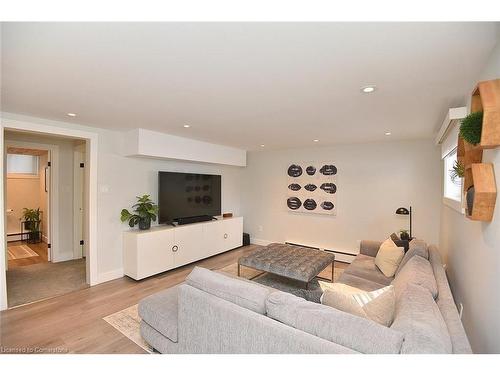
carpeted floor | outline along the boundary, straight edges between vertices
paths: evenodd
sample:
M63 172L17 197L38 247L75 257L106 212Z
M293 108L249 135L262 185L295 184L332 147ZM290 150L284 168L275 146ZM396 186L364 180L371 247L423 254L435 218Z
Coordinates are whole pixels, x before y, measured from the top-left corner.
M304 290L305 284L277 276L242 266L240 276L241 277L294 294L312 301L318 302L325 286L332 283L331 282L316 279L310 282L309 290ZM153 349L145 341L140 334L140 323L141 319L138 314L138 305L134 305L103 318L103 319L129 339L149 353L153 353ZM235 276L237 275L237 263L233 263L221 269L216 270L216 272L226 273ZM331 278L331 266L328 266L325 270L320 273L319 276L327 279ZM334 280L338 279L344 270L336 267L334 273Z
M6 272L7 278L7 284L8 306L12 307L56 296L87 287L86 280L86 270L85 259L80 259L63 262L37 264L26 266L13 268Z

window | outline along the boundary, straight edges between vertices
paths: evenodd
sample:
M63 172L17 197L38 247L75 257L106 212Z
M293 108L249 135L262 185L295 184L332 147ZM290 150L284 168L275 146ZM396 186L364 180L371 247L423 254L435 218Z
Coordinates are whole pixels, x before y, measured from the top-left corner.
M457 160L457 149L455 148L448 154L444 158L444 202L451 206L459 211L463 210L462 209L462 179L459 177L453 178L451 172L455 163Z
M14 154L7 154L7 174L13 174L34 175L38 175L39 161L39 156L28 155Z

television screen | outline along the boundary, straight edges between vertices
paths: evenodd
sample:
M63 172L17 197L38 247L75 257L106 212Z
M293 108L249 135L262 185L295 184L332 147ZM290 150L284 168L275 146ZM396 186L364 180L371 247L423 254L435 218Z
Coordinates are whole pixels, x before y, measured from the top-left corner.
M169 223L177 219L198 216L216 216L221 214L221 175L215 175L168 172L159 172L159 187L158 191L159 219L159 223Z

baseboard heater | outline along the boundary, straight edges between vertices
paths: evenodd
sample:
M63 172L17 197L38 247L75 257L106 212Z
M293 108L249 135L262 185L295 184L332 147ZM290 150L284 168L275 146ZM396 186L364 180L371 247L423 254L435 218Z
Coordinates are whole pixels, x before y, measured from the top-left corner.
M336 250L329 249L316 247L307 245L290 242L285 242L285 244L296 246L320 250L322 250L333 253L336 255L336 259L334 259L338 262L345 263L351 263L352 261L356 256L356 254L349 253Z

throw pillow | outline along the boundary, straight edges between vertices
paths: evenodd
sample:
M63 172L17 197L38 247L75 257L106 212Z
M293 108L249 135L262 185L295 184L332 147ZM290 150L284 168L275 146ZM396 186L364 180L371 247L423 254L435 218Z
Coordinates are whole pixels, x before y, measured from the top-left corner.
M333 286L325 291L321 299L321 303L323 304L351 314L366 318L385 326L389 326L393 323L395 308L395 297L394 288L392 285L371 292L367 292L341 283L335 283Z
M398 241L400 241L401 240L399 236L395 233L392 233L390 236L391 240L395 242Z
M386 239L380 246L380 248L383 247L397 247L397 246L391 238L390 237Z
M393 241L389 239L395 246L385 246L382 244L375 258L375 264L386 277L393 277L404 255L404 248L398 247L392 242Z

